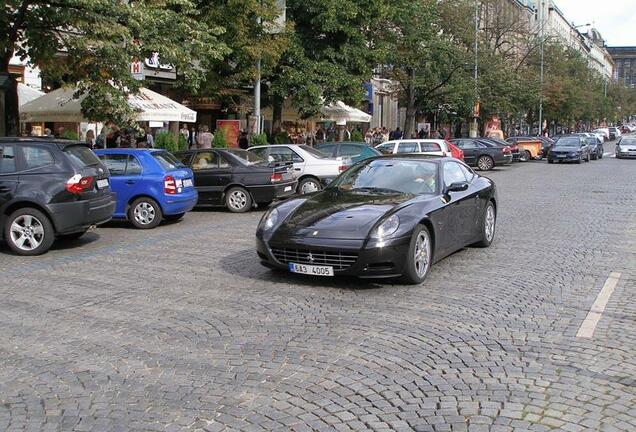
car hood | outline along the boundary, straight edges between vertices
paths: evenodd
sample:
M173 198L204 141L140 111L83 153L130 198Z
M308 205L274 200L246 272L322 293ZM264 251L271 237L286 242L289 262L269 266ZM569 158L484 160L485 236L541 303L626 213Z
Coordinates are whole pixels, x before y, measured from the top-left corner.
M388 213L400 206L404 205L416 196L409 194L379 194L363 192L343 192L333 189L329 189L312 196L290 214L277 230L275 237L281 240L286 238L310 236L314 238L353 239L365 239L376 223Z

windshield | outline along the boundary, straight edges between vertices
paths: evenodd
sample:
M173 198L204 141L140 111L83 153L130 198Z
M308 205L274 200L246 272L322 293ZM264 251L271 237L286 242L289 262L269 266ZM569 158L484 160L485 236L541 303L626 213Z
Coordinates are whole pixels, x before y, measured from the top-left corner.
M559 138L555 144L555 147L579 147L580 145L580 139L577 137L566 137L562 138Z
M303 150L315 157L318 158L322 158L320 159L327 157L323 153L313 148L306 145L299 145L298 147Z
M620 141L619 146L627 146L627 145L631 146L635 146L636 144L636 138L629 138L625 139L625 138Z
M252 165L264 163L265 161L254 152L250 152L246 150L240 149L227 149L226 151L240 159L240 161L248 165Z
M436 194L438 187L438 164L426 161L406 160L376 159L370 162L357 165L347 171L335 180L330 186L343 191L378 193L415 194Z
M86 146L82 145L73 145L65 147L63 151L69 156L69 158L75 167L80 168L85 168L83 167L98 165L100 161L93 151Z
M168 170L176 169L185 167L185 165L169 152L153 152L152 154L153 158L159 162L163 169Z

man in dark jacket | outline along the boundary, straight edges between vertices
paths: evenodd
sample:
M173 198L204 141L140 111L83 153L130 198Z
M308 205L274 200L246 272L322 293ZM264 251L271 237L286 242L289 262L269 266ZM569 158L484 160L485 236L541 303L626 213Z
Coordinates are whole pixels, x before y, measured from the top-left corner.
M241 149L248 149L249 147L249 142L248 138L247 133L243 131L238 141L238 144Z

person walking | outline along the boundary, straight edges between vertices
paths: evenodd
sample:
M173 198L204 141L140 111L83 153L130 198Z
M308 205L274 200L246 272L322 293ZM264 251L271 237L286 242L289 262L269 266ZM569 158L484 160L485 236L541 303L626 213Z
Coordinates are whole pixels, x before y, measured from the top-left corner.
M245 150L249 148L249 143L248 134L244 131L243 131L238 141L239 148L243 149Z
M212 142L214 137L212 133L210 133L207 125L203 125L201 128L201 132L199 132L197 139L197 145L199 149L212 149Z
M181 135L185 138L186 142L188 142L190 134L187 124L184 124L180 130Z
M145 135L145 144L146 148L154 148L154 138L149 127L145 125L144 129Z

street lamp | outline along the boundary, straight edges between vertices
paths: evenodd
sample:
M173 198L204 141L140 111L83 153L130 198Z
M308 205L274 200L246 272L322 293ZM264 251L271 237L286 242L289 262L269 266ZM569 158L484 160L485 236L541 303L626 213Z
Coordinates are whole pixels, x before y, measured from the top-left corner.
M475 100L473 113L474 119L473 126L470 131L470 137L478 137L478 117L479 101L478 78L478 52L479 44L478 40L479 30L479 0L475 0L475 12L474 16L475 22L475 33L474 56L474 92Z

